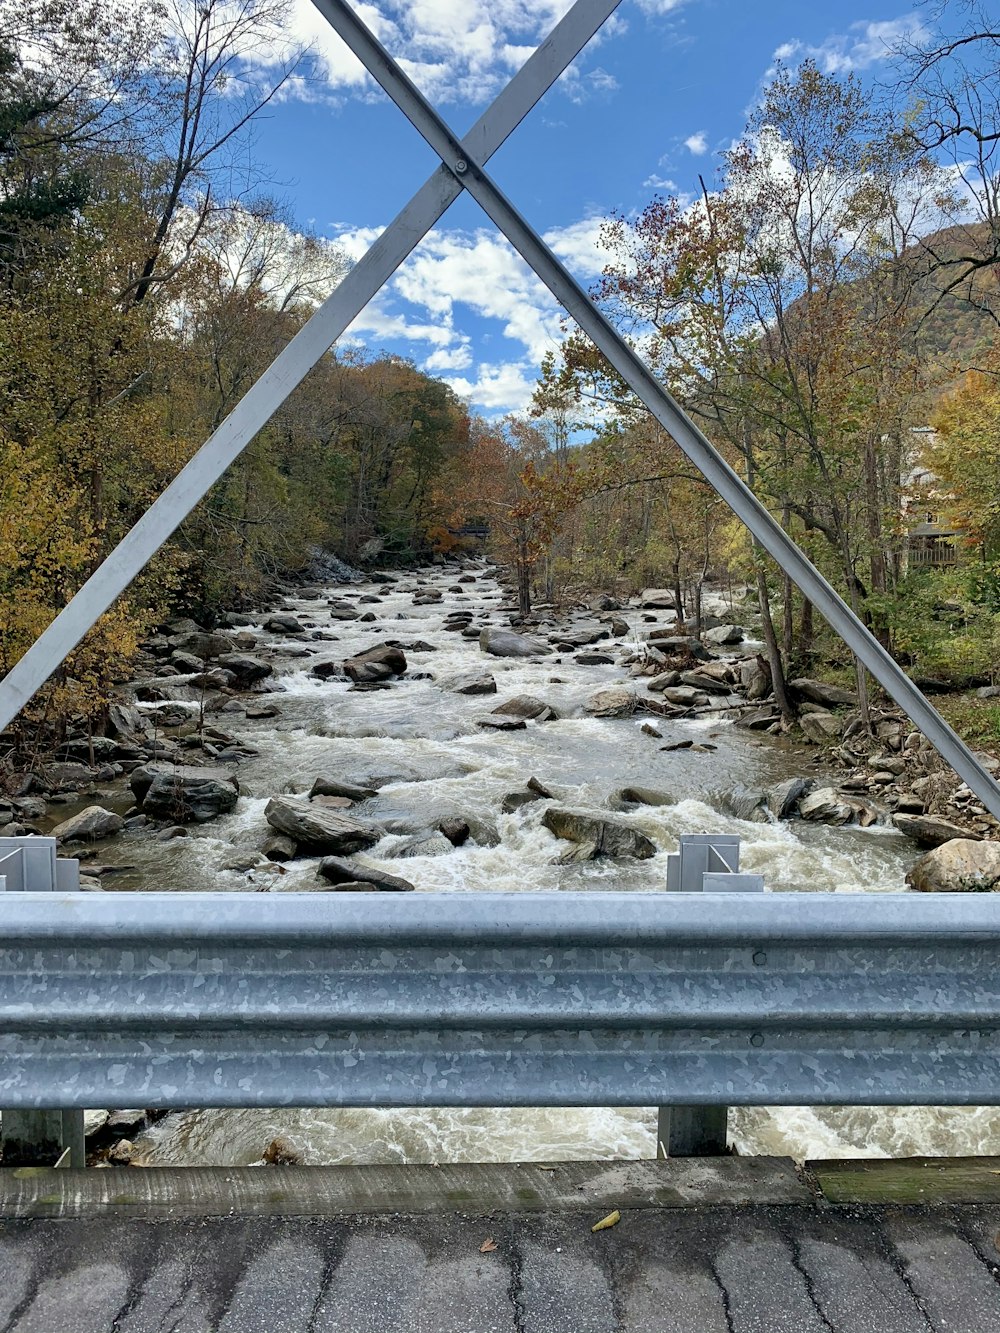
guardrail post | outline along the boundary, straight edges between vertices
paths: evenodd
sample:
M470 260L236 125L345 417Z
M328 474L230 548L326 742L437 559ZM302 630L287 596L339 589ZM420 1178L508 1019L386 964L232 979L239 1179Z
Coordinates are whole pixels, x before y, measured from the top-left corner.
M763 889L762 877L739 874L740 839L737 835L681 835L678 853L668 856L667 889L673 892L759 891ZM728 1108L724 1106L660 1106L657 1110L657 1157L723 1155L727 1150Z
M70 1158L63 1164L77 1168L85 1167L84 1114L82 1110L30 1110L26 1111L4 1110L2 1116L3 1156L2 1163L4 1167L31 1165L56 1165L68 1151Z
M83 1110L54 1110L7 1110L2 1112L0 1135L3 1151L2 1164L6 1166L63 1164L77 1168L86 1167ZM79 860L59 857L55 838L27 836L23 837L0 837L0 892L71 892L80 890Z

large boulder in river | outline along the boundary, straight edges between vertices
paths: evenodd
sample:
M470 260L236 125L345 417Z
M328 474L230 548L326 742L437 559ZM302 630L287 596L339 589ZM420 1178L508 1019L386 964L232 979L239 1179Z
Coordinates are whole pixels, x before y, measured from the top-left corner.
M252 684L271 675L273 671L272 665L246 653L237 652L222 654L216 659L217 665L233 673L241 687Z
M945 843L926 854L908 872L906 882L913 889L924 892L978 892L996 890L1000 883L1000 844L995 842L977 841L967 838L956 838Z
M290 797L275 797L270 800L265 809L265 818L271 827L295 840L299 851L305 854L350 854L373 846L381 838L381 830L371 824L359 822L335 810Z
M165 820L175 824L203 823L233 809L238 800L239 790L236 782L225 770L181 765L146 765L131 773L130 784L141 812L151 818Z
M492 710L493 715L510 716L542 721L557 720L559 716L555 709L544 701L529 695L518 695L498 706Z
M365 684L387 680L394 676L401 676L407 671L407 661L403 650L390 644L380 644L352 658L345 660L343 667L345 674L357 684Z
M833 787L824 787L816 790L803 797L799 802L799 814L805 820L835 825L845 824L851 821L855 813L853 805L846 801Z
M549 646L539 639L496 628L486 627L480 632L479 641L481 651L491 655L502 657L534 657L549 653Z
M558 838L577 844L582 851L577 859L591 859L602 856L615 858L628 857L647 859L656 854L656 846L648 837L630 826L582 812L575 812L562 807L549 807L542 818L541 824Z
M598 691L589 698L584 705L584 711L596 717L622 717L631 715L636 709L639 703L637 694L626 686L620 685L606 688Z
M231 653L235 646L229 635L198 630L187 634L176 636L170 641L173 648L207 661L215 659L224 654Z
M120 831L124 822L121 816L98 805L91 805L61 823L51 830L51 836L61 843L67 843L77 841L90 841L114 835Z

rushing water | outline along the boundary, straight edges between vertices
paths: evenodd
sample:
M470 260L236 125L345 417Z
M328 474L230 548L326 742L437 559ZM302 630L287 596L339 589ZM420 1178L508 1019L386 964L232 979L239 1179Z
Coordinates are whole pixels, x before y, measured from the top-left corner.
M273 699L282 712L266 722L222 715L218 720L260 751L238 768L243 797L233 813L172 842L130 840L117 844L134 870L104 882L122 888L298 891L319 889L313 859L244 872L224 868L236 852L254 852L269 832L262 811L271 795L307 792L318 775L380 784L379 794L356 812L385 826L387 834L363 860L408 878L419 891L601 889L663 891L664 858L553 865L559 846L540 824L543 802L501 814L501 799L534 776L572 806L605 810L616 789L632 784L669 791L678 803L615 814L652 837L663 851L673 850L680 833L737 832L743 840L742 868L763 873L769 891L881 891L901 889L913 847L892 830L746 823L717 812L717 795L738 784L762 784L804 772L803 751L735 728L724 720L657 721L663 742L641 732L642 719L603 720L582 716L581 705L597 688L623 680L621 666L579 666L568 653L531 661L485 657L476 642L441 628L449 611L473 610L476 624L509 625L502 594L488 572L477 567L477 582L457 587L454 569L421 574L419 582L443 589L442 603L414 607L415 578L402 577L393 585L330 588L330 596L365 600L374 622L331 620L327 598L288 599L288 607L325 639L281 639L250 626L276 655ZM239 1164L258 1160L268 1141L280 1135L309 1163L648 1157L654 1153L655 1111L645 1110L220 1110L170 1114L138 1145L150 1162ZM732 1112L733 1136L740 1152L789 1153L797 1157L994 1151L999 1122L994 1111L786 1108ZM386 691L361 692L308 674L317 662L343 659L388 638L434 645L434 651L408 650L409 674ZM477 729L476 718L519 692L550 702L562 718L504 734ZM474 836L464 847L402 858L410 840L454 815L469 822ZM499 694L479 699L450 692L448 682L473 672L492 672ZM685 738L716 748L663 752L659 746ZM648 627L639 611L629 611L632 640Z

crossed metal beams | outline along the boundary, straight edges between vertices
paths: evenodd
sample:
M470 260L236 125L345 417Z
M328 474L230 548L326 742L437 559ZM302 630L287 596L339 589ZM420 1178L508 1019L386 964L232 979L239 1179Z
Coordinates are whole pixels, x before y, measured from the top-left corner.
M315 5L443 162L438 169L200 450L0 684L0 730L9 722L157 550L464 189L469 193L729 506L996 818L1000 818L1000 787L971 752L627 344L488 175L484 164L618 6L619 0L579 0L463 140L456 136L344 0L314 0Z

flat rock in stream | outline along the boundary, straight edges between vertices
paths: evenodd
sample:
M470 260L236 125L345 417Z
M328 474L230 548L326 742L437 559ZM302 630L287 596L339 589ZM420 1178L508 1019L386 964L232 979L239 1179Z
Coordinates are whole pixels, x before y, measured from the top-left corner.
M522 717L490 714L476 719L476 725L480 728L500 731L526 730L526 720Z
M671 806L677 804L677 798L666 792L641 786L629 786L621 789L617 792L615 799L623 804L640 804L652 806Z
M585 851L577 859L593 859L599 857L648 859L656 855L656 846L648 837L630 826L583 812L572 811L562 807L549 807L542 818L541 824L558 838L575 843Z
M979 835L942 818L920 814L894 813L891 821L898 830L914 840L918 845L930 848L934 848L955 839L974 841L982 841Z
M855 812L854 806L846 800L833 787L824 787L816 790L801 799L799 803L799 814L805 820L835 825L845 824L851 821Z
M502 657L534 657L548 654L550 650L548 644L539 639L505 630L487 627L479 633L480 650L491 655Z
M299 851L308 854L348 854L373 846L381 838L381 830L369 824L362 823L336 811L312 805L308 802L287 797L273 797L265 807L265 818L270 826L295 841Z
M321 776L316 778L309 792L309 799L319 796L329 796L346 798L352 801L364 801L373 798L377 793L375 788L369 787L343 780Z
M414 887L410 882L400 877L362 865L357 862L328 855L319 862L318 874L330 882L341 887L356 883L381 891L400 892L414 891Z

